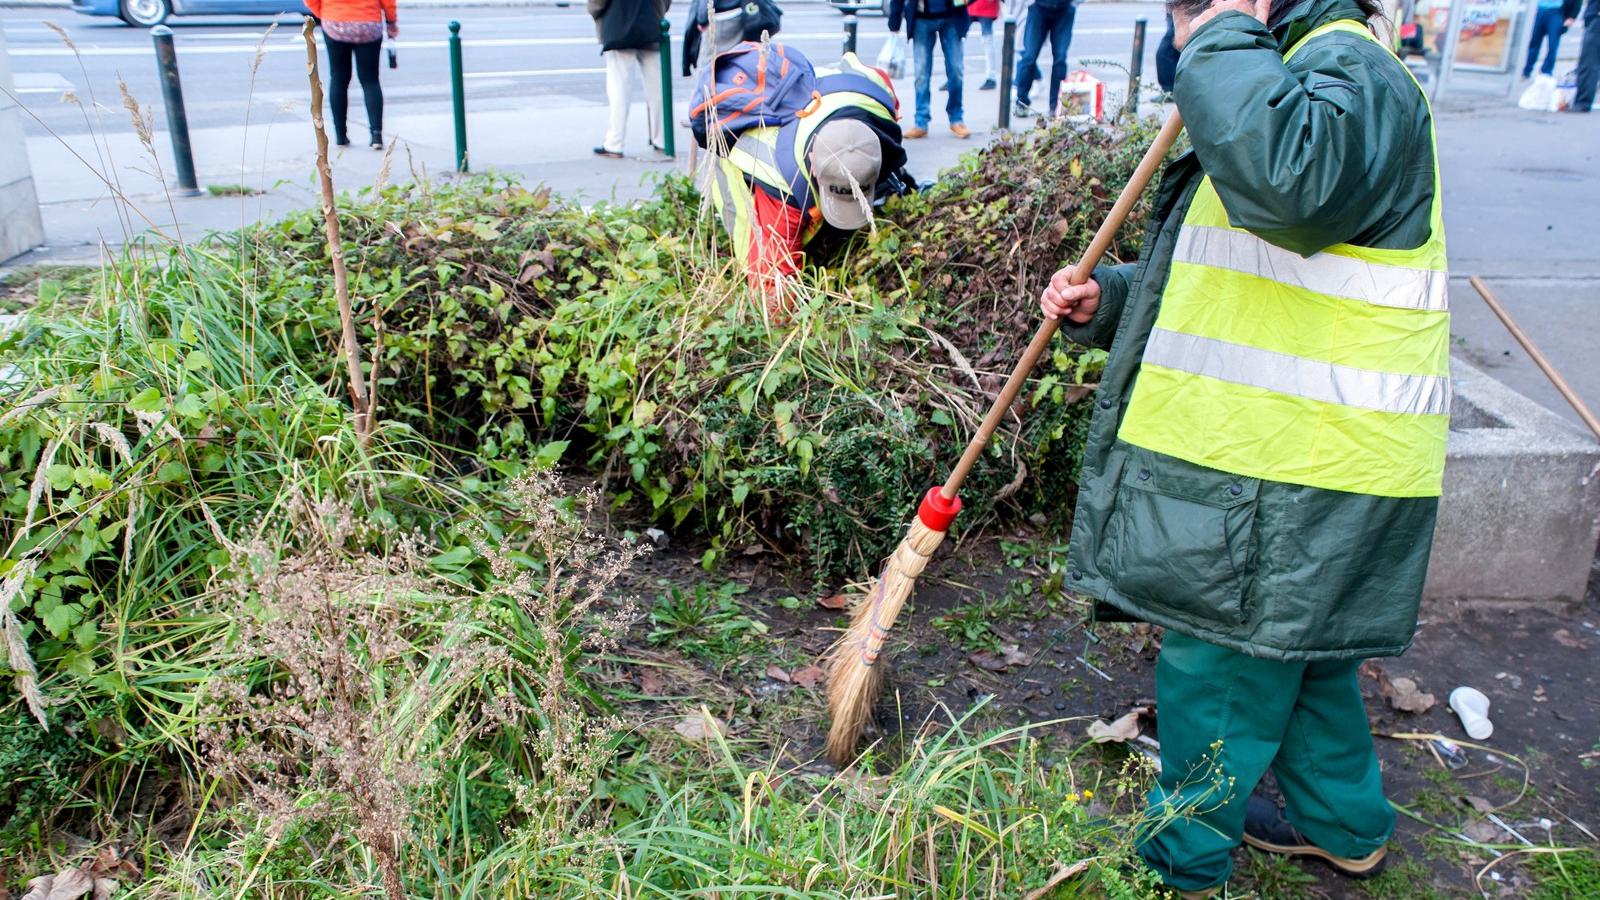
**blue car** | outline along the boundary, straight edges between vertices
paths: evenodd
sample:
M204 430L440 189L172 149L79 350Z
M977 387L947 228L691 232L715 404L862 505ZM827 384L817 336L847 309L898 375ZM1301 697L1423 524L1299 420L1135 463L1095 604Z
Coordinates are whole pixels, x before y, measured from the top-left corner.
M282 13L304 13L309 12L300 0L72 0L72 9L78 13L94 16L117 16L130 25L144 27L152 27L162 23L170 16L197 15L274 15Z

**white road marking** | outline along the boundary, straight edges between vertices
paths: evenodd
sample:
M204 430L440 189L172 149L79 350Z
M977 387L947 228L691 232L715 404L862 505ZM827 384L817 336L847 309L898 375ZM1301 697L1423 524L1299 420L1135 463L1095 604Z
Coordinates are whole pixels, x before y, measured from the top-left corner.
M518 77L582 75L605 73L605 67L595 67L591 68L543 69L514 70L489 72L467 72L462 75L466 79L513 78Z
M8 51L12 57L69 57L77 54L85 57L106 56L147 57L153 55L153 47L148 45L108 46L79 46L77 50L63 46L14 46ZM598 46L593 35L564 37L462 39L464 48L485 47ZM177 40L179 57L190 55L252 55L258 50L259 34L249 43L218 45L183 46L190 38L221 39L223 35L180 35ZM281 39L270 42L262 49L268 53L304 53L304 43L298 34L284 34ZM781 36L788 41L842 41L842 31L827 32L787 33ZM432 40L401 40L392 42L400 50L444 49L450 45L446 39ZM1074 35L1107 35L1132 34L1132 27L1122 28L1087 28L1075 30ZM869 40L880 36L868 34Z

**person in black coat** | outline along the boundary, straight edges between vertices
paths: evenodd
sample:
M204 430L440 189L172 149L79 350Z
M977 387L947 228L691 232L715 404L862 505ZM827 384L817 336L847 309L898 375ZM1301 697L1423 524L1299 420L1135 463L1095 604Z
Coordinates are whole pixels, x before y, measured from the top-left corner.
M651 88L661 82L659 47L661 35L660 22L670 6L670 0L588 0L587 9L594 20L606 65L606 88L610 111L608 128L602 145L594 148L594 154L609 158L622 158L628 114L631 103L632 75L638 71L644 84L650 147L661 147L663 122L660 93Z
M1577 71L1577 81L1575 97L1568 111L1578 113L1589 113L1595 99L1597 86L1600 82L1600 0L1589 0L1583 15L1584 29Z

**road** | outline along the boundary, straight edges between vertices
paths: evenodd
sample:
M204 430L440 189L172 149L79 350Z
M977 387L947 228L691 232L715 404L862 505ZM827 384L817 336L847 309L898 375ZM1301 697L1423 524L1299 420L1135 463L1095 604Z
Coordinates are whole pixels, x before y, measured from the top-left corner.
M401 35L395 44L400 67L382 72L386 109L393 119L409 113L447 111L450 103L447 24L452 19L462 22L468 106L473 111L524 110L535 116L540 108L604 103L604 72L591 18L579 7L405 9L402 2ZM30 135L79 133L93 129L130 127L121 111L120 78L139 101L157 107L158 127L164 127L153 52L148 34L111 18L93 18L56 10L0 10L21 97L38 118L26 125ZM224 127L268 120L285 108L305 103L304 46L295 16L281 16L275 28L267 18L198 17L173 19L188 116L192 128ZM1128 60L1134 18L1142 16L1161 22L1158 3L1086 5L1079 14L1071 57ZM786 11L781 39L820 61L836 57L842 42L841 14L821 4L794 4ZM888 33L882 17L862 17L859 44L863 56L875 55ZM969 94L982 74L983 58L975 40L968 41ZM62 98L92 99L104 108L98 121ZM596 114L594 132L570 136L587 147L599 138L604 116ZM680 101L688 96L689 82L678 76L673 91ZM51 26L60 27L76 49L68 46ZM1153 34L1146 69L1153 73ZM674 75L681 43L674 37ZM900 92L909 104L909 83ZM944 102L935 97L936 116Z

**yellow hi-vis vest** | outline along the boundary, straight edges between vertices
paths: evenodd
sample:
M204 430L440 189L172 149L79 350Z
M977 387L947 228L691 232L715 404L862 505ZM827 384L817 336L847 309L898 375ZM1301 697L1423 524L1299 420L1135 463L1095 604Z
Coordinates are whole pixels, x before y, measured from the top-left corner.
M725 157L719 159L707 187L734 242L736 257L746 260L754 221L750 189L763 189L807 213L801 240L809 243L823 224L812 197L813 186L806 154L815 131L838 111L855 106L891 123L898 119L898 102L891 85L878 70L862 63L854 53L845 53L837 69L818 69L820 97L787 126L754 128L741 133Z
M1440 495L1451 401L1446 255L1436 141L1430 237L1416 250L1389 250L1338 244L1305 258L1233 226L1209 177L1203 179L1178 233L1170 274L1119 433L1122 441L1214 469L1272 481L1378 496L1419 497ZM1286 53L1286 61L1313 39L1338 30L1377 40L1356 21L1340 20L1316 28Z

